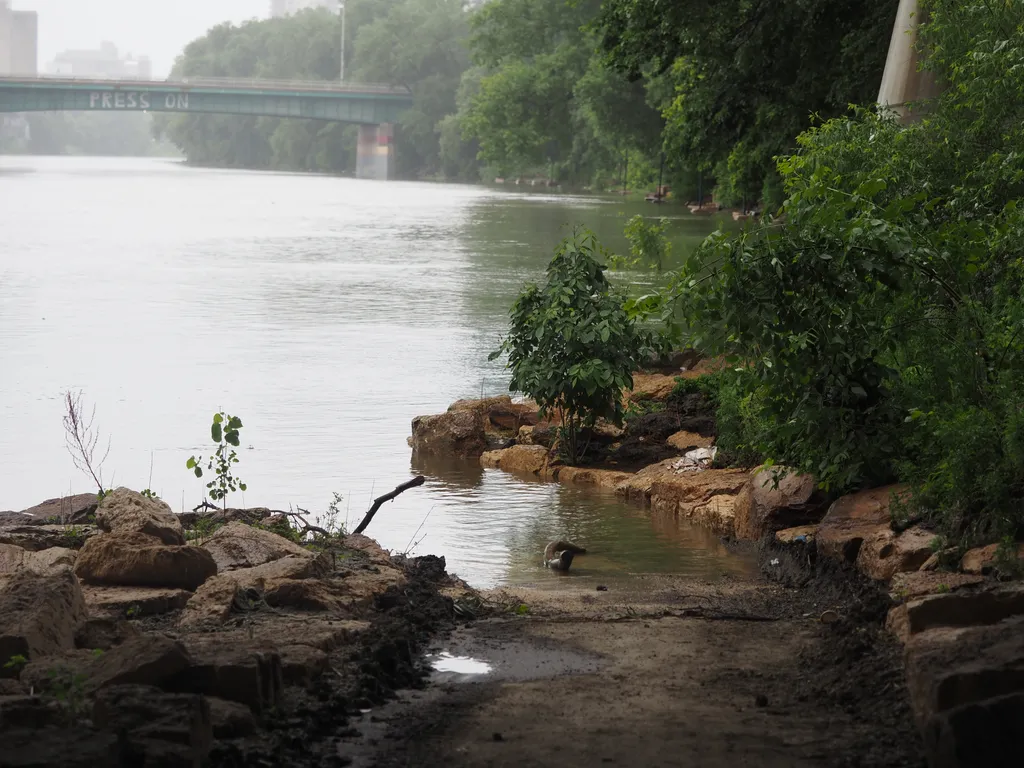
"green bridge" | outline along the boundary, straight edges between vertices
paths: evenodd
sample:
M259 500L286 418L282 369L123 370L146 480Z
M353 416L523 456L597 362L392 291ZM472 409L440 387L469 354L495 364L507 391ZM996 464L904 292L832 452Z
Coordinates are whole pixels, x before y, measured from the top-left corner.
M161 81L108 80L59 77L18 77L0 76L0 112L70 111L145 111L303 118L352 123L360 125L357 155L357 176L361 178L388 179L393 165L392 125L413 102L408 89L384 86L331 83L326 81L293 81L251 80L202 77Z

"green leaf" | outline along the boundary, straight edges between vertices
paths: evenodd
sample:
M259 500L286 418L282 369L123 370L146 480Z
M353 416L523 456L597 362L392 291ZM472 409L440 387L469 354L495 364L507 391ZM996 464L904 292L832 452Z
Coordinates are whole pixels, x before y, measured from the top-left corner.
M213 442L218 443L222 442L222 429L220 421L215 421L211 428L211 435Z
M223 415L220 413L216 413L213 417L213 423L216 424L221 424L223 421Z

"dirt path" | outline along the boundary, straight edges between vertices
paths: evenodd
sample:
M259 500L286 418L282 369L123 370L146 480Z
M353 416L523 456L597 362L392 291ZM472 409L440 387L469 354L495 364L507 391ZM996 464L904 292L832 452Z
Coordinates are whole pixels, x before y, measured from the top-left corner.
M435 650L482 660L493 667L487 675L437 674L429 689L367 717L373 719L379 748L373 756L351 752L357 765L404 766L670 766L786 766L921 766L920 744L907 707L897 649L862 619L866 604L848 596L822 599L821 584L798 590L739 582L719 586L663 578L640 582L628 593L586 592L570 587L558 592L516 591L530 610L527 615L476 621L438 643ZM823 623L819 616L827 609L837 610L838 621Z

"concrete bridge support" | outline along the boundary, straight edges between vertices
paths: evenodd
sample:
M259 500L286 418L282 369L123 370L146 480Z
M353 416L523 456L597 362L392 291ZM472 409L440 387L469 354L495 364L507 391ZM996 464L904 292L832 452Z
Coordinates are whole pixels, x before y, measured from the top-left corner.
M910 103L933 98L941 94L941 90L932 72L919 71L920 55L916 49L918 27L923 21L919 0L900 0L877 103L896 112L903 124L911 123L922 116L921 107L914 113L906 106Z
M394 166L393 123L385 123L378 125L360 125L357 144L356 178L378 180L384 181L393 178Z

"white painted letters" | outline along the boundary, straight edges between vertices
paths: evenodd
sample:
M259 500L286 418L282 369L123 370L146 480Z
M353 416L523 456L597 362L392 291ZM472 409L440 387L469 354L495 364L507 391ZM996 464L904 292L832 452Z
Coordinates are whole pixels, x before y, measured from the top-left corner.
M151 93L134 91L95 92L89 92L89 108L107 110L149 110L151 106ZM168 110L189 110L189 93L169 93L164 96L164 108Z
M128 107L133 109L137 107L137 94L133 92L127 93L127 101Z
M125 96L124 92L119 91L114 94L114 102L115 108L120 109L124 109L126 106Z
M189 105L189 101L188 94L179 94L177 97L177 107L180 109L188 109Z
M100 98L100 94L96 92L92 92L90 95L90 110L96 107L97 102Z
M149 95L146 93L141 93L140 96L140 106L144 109L150 109Z
M111 94L109 93L102 93L102 105L103 109L111 109L112 105Z
M176 103L175 94L168 94L165 98L165 107L168 109L174 109Z

